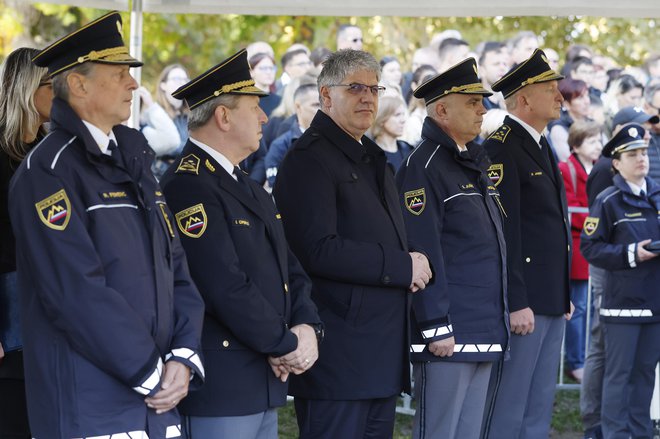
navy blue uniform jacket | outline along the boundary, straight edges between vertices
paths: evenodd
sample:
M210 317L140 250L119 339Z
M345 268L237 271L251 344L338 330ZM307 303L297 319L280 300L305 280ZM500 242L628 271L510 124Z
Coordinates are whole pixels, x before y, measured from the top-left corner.
M252 414L285 404L288 385L276 378L267 361L269 355L280 356L296 350L297 338L288 328L304 323L315 324L320 322L315 306L310 297L311 282L288 247L279 215L271 198L257 183L248 178L243 179L250 185L251 194L209 155L195 144L188 142L178 163L166 172L162 184L168 203L173 209L187 255L191 273L206 303L203 337L205 363L209 372L203 389L190 394L180 405L182 413L195 416L234 416ZM196 162L196 167L186 166Z
M514 312L530 306L535 314L557 316L569 312L569 285L571 246L570 224L567 218L567 205L563 183L556 162L550 154L545 158L539 146L529 133L518 122L507 116L502 126L483 143L492 163L487 174L499 191L506 215L504 231L507 245L509 311Z
M21 293L26 381L31 432L36 439L88 437L147 430L150 437L178 437L179 416L175 409L158 416L144 403L144 397L158 392L163 361L175 359L191 367L197 384L201 383L203 370L199 355L203 302L189 275L184 252L175 229L174 220L157 183L150 171L153 155L145 138L135 130L122 126L113 128L125 164L103 153L81 120L66 102L55 98L51 114L52 132L26 157L14 176L10 190L10 211L17 244L17 268Z
M420 249L429 257L435 275L425 289L413 294L412 306L411 352L413 361L495 361L502 358L508 343L508 314L506 308L506 248L502 226L502 209L498 191L472 157L479 157L483 147L477 144L468 145L470 157L459 157L457 144L428 116L424 122L421 142L397 172L397 181L410 247ZM454 336L456 344L453 357L437 357L428 351L426 344Z
M408 339L408 290L412 277L412 263L409 255L404 225L392 172L381 149L364 135L360 144L335 124L329 116L319 110L308 129L289 152L280 167L274 190L275 199L282 214L285 231L291 247L312 279L313 284L312 295L325 326L325 338L320 348L320 358L309 372L292 378L290 394L296 396L313 399L351 400L387 397L398 394L409 386Z
M660 322L660 256L640 263L635 257L637 250L636 243L647 239L660 240L660 186L647 176L647 198L642 198L633 194L629 186L619 174L614 176L614 185L600 193L590 211L585 223L581 237L581 249L585 257L590 263L608 271L600 314L603 321L623 323L639 323Z

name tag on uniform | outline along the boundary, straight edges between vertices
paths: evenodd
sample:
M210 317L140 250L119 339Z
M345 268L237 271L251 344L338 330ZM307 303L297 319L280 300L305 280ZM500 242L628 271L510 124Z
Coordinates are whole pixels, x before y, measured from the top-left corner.
M542 171L533 171L535 172L530 172L530 176L532 177L536 177L544 175Z
M460 190L464 191L473 190L475 189L474 185L471 183L468 183L464 184L460 184L458 185L460 189Z
M104 192L99 192L99 194L102 200L106 201L115 200L119 201L120 200L127 200L129 199L128 194L124 191L102 191Z
M250 223L248 220L244 219L234 219L234 225L237 226L250 227Z
M634 218L643 216L641 212L637 212L635 213L625 213L625 217L630 218Z

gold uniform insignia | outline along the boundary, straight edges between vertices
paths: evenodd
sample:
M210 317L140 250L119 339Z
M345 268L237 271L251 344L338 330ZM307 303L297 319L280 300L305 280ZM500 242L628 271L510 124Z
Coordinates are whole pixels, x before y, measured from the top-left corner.
M590 236L594 234L597 229L599 222L599 218L591 217L587 217L585 220L583 227L584 230L586 235Z
M36 210L41 221L48 227L55 230L64 230L69 223L71 211L71 205L67 195L64 189L61 190L41 201L35 203Z
M180 163L175 172L178 173L183 172L192 173L198 175L199 171L200 159L193 154L189 154L181 159Z
M212 164L207 158L205 161L205 165L208 170L213 173L215 172L215 168Z
M508 125L502 125L498 130L491 134L488 138L490 140L495 140L504 143L505 140L509 133L510 133L511 129Z
M503 164L493 164L488 168L487 173L488 177L494 185L496 187L502 182L504 173Z
M192 238L198 238L202 236L206 229L207 225L207 217L202 203L196 205L179 212L175 216L177 225L180 231L185 235Z
M423 211L425 207L426 198L425 197L425 190L426 189L422 188L417 190L405 192L404 195L405 204L408 211L415 215L420 215Z

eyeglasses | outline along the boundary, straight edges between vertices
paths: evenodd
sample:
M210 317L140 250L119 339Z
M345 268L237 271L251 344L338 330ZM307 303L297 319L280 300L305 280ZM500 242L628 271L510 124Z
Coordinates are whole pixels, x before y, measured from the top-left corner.
M353 43L362 42L363 40L363 38L354 38L349 41L352 41Z
M291 66L298 67L308 67L312 65L313 63L310 61L302 61L304 62L294 63L296 64L291 64Z
M357 83L352 83L350 84L332 84L327 87L347 87L348 92L354 95L360 95L366 93L368 89L373 96L380 96L386 89L386 87L377 85L373 85L371 86L363 84Z
M254 69L257 70L264 72L273 72L277 71L277 67L275 66L259 66Z

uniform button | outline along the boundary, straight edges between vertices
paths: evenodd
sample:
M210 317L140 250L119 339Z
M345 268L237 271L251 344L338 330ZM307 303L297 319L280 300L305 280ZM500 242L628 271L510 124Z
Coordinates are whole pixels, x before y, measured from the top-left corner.
M528 263L531 262L531 258L528 257L524 260Z
M287 292L289 291L287 283L284 283L284 289L285 293L289 293Z
M354 180L358 180L358 177L357 173L353 172L351 174L351 178Z
M384 277L383 275L382 282L385 284L389 284L391 281L390 277L387 275L385 275Z
M571 249L570 245L567 246L569 253L571 250Z
M229 342L228 340L224 340L222 344L225 348L229 347Z

